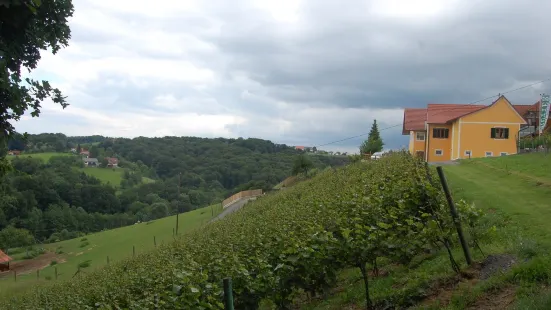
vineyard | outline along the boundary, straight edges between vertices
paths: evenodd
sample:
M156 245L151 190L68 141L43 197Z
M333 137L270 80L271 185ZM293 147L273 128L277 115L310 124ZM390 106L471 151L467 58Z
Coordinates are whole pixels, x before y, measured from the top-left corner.
M455 229L437 176L429 170L425 164L404 153L396 153L379 160L366 163L356 163L343 168L326 171L283 192L262 197L224 220L213 223L157 250L111 265L75 280L39 288L6 301L2 306L12 309L149 309L224 309L222 279L230 276L233 282L235 309L258 309L261 303L270 303L279 309L289 309L298 295L321 295L334 285L338 274L344 269L353 267L361 270L367 309L373 306L369 292L370 277L377 273L380 263L405 265L420 254L447 248L450 264L449 268L458 272L459 266L450 249L456 242ZM482 237L476 226L479 212L469 204L459 200L457 206L472 246L476 246L476 239Z

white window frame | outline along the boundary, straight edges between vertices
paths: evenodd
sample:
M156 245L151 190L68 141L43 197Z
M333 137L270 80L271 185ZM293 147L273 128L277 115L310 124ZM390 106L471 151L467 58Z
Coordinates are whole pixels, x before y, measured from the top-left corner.
M506 156L509 154L506 152L500 152L500 156Z
M443 154L444 154L442 149L435 149L435 156L443 156ZM440 151L440 154L438 154L438 151Z
M485 157L493 157L493 152L489 151L485 151ZM491 155L488 155L489 154Z
M416 141L425 141L426 137L426 136L425 132L416 132L416 136L415 137ZM419 139L419 134L422 134L422 139Z
M465 150L464 153L464 155L468 157L470 155L472 158L472 150Z

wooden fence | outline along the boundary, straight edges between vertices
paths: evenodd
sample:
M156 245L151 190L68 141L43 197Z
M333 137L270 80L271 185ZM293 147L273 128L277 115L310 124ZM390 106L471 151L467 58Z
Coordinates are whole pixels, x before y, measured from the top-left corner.
M250 198L259 196L263 194L262 189L257 189L255 190L250 190L242 191L233 195L226 199L222 202L222 207L225 208L229 205L238 200L244 198Z

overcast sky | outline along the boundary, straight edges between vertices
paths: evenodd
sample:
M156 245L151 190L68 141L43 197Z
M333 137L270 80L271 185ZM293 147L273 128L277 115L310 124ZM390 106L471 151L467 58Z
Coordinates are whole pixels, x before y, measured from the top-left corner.
M387 148L396 148L407 144L407 137L400 136L404 107L422 107L429 103L467 103L551 77L551 0L478 0L383 0L379 1L339 0L282 0L272 1L250 0L164 0L158 3L142 0L73 0L75 12L71 22L72 36L70 46L54 56L44 52L42 60L31 76L48 79L68 96L70 106L65 110L46 102L40 118L26 117L15 125L18 130L31 133L60 132L70 135L145 136L257 137L291 145L317 145L368 132L374 118L382 128L399 125L381 132ZM505 95L515 104L536 103L540 93L551 89L550 82ZM325 149L356 151L363 137L323 147Z

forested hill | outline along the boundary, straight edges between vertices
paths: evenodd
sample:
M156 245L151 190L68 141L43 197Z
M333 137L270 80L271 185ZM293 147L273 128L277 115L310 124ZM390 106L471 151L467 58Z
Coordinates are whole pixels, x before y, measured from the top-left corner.
M85 146L90 143L92 148L100 148L95 153L118 157L122 166L144 165L152 169L143 176L165 180L175 179L181 173L181 187L190 189L205 188L215 191L223 196L242 189L259 188L268 189L290 175L294 158L301 152L290 146L260 139L239 139L183 137L150 138L140 137L132 139L95 136L68 137L62 134L42 134L29 136L26 142L21 139L11 140L8 148L22 150L28 153L41 152L62 152L81 144ZM315 168L342 165L348 161L347 156L310 155Z
M188 137L140 138L130 139L95 136L83 137L68 137L62 134L41 134L9 141L8 149L24 151L16 158L11 158L15 170L0 178L0 230L10 227L26 229L39 240L64 238L59 233L84 233L131 224L137 220L150 220L216 203L232 194L246 189L259 188L268 190L291 174L293 163L301 152L291 147L259 139L212 139ZM80 155L70 155L70 149L80 147L88 149L92 157L102 158L106 156L119 158L119 168L84 168ZM121 169L123 178L119 187L103 183L89 174L90 169ZM347 156L333 156L309 154L314 168L342 165L348 161ZM53 152L63 156L53 156L48 161L33 153ZM5 233L11 236L16 235L11 230ZM2 244L2 235L0 231L0 248ZM150 182L143 182L146 176ZM21 244L16 240L12 245Z

